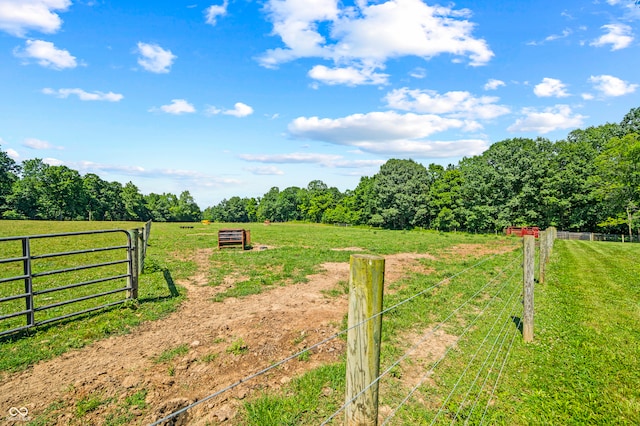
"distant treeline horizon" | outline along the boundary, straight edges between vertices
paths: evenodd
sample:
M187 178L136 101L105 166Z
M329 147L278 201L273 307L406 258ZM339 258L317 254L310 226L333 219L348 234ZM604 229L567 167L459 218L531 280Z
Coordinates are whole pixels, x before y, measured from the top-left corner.
M433 163L425 166L411 159L389 159L374 176L363 176L355 189L343 191L314 179L305 187L272 188L261 197L232 197L202 211L187 190L177 196L170 193L143 195L133 183L108 182L91 173L81 176L79 172L64 166L51 166L38 159L30 159L18 164L0 149L0 217L5 219L78 220L121 220L174 222L192 222L204 219L219 222L304 221L317 223L363 225L393 229L423 228L444 231L495 232L510 226L552 226L569 231L640 233L640 107L631 109L619 123L610 123L571 131L566 138L554 142L544 138L511 138L494 143L483 153L444 167Z

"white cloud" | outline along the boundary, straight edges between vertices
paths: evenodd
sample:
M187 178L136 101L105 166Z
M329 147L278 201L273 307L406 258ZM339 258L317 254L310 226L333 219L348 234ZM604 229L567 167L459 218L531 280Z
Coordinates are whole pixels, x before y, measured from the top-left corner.
M467 58L471 66L485 65L494 55L485 40L472 37L474 25L466 19L469 15L469 10L454 10L450 7L430 6L419 0L390 0L368 4L364 1L359 1L356 6L339 6L338 0L269 0L266 6L269 18L273 24L273 34L279 36L285 47L269 50L258 59L262 66L273 68L282 63L300 58L318 58L333 61L335 67L313 68L309 75L329 84L377 84L362 76L374 76L378 79L384 75L375 73L376 69L383 69L387 60L404 56L417 56L427 60L442 54L449 54L457 58Z
M18 160L20 158L20 154L16 151L14 149L8 148L6 151L7 155L14 160Z
M251 162L283 164L317 164L329 168L359 168L379 166L384 164L385 160L345 160L341 155L332 155L316 153L290 153L286 154L243 154L239 156L243 160Z
M71 0L2 0L0 3L0 29L12 35L19 37L24 37L29 30L34 30L46 33L54 33L60 28L62 21L55 11L65 12L71 4Z
M557 130L578 128L583 125L583 121L586 117L579 114L574 114L570 107L566 105L559 104L552 107L545 108L543 111L539 111L534 108L524 108L521 112L525 117L517 119L515 123L506 129L511 132L532 132L544 134Z
M504 81L496 79L489 79L485 85L484 86L484 90L495 90L500 87L502 86L506 86L506 84Z
M403 88L390 91L385 98L389 107L400 110L411 111L422 113L445 114L456 117L490 119L510 113L509 108L495 103L500 99L496 97L485 96L475 97L470 93L465 91L453 91L441 94L431 90L411 90L407 88Z
M594 99L594 95L589 93L582 93L581 96L583 100L592 100Z
M274 166L268 166L264 167L252 167L244 168L244 170L248 171L253 174L258 175L284 175L283 171Z
M138 64L142 66L146 70L155 73L168 73L174 61L177 57L169 50L165 50L156 44L149 44L141 42L138 42L137 47L138 48L137 52L141 55L138 59Z
M215 26L217 23L217 19L218 17L226 15L227 11L228 4L228 0L224 0L223 5L212 5L207 8L204 12L206 21L206 23Z
M340 68L329 68L323 65L316 65L309 71L308 75L313 79L324 83L330 85L344 84L349 86L353 86L367 84L375 85L382 84L386 84L388 78L388 74L375 73L373 68L357 68L352 66Z
M600 47L610 44L612 51L622 49L628 47L634 39L631 26L623 24L610 24L600 27L608 32L589 44L593 46Z
M195 107L184 99L173 99L171 104L161 106L160 109L163 112L175 115L179 115L187 113L192 113L196 112ZM157 111L153 107L150 111Z
M54 158L47 157L42 159L42 162L51 166L61 166L65 164L64 161Z
M605 96L612 97L621 96L635 92L636 88L638 88L638 84L632 84L610 75L601 75L597 76L590 76L589 81L594 84L594 88Z
M77 65L76 58L73 56L66 50L56 48L54 43L40 40L27 40L24 49L14 48L14 55L23 58L31 58L36 59L38 64L44 67L60 70L67 68L75 68Z
M298 139L317 140L339 145L356 147L362 152L406 155L418 157L453 157L461 155L475 155L486 149L486 140L434 141L425 140L433 134L453 129L468 131L479 130L476 122L450 118L445 118L432 114L399 114L395 112L372 112L367 114L356 114L336 119L321 119L317 117L300 117L291 122L288 127L291 136Z
M78 88L66 88L55 90L50 88L46 88L41 91L44 94L55 96L59 98L67 98L71 95L76 95L81 101L99 101L118 102L125 97L121 94L117 94L113 92L104 93L99 91L91 92L87 92Z
M28 148L36 150L46 150L53 149L60 150L64 149L63 147L55 146L47 141L41 140L34 138L28 138L23 141L22 145Z
M561 80L552 78L543 78L542 82L538 84L534 87L534 94L539 97L565 97L570 96L566 91L566 86Z
M240 118L245 117L251 115L254 111L252 107L241 102L236 102L233 109L222 110L213 106L207 108L205 114L212 115L221 114L234 116Z

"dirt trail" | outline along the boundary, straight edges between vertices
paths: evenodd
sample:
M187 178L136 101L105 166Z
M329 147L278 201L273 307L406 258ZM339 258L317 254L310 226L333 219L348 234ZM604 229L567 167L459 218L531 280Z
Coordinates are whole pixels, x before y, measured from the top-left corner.
M348 280L348 263L326 263L322 273L310 277L307 283L273 288L263 293L239 299L229 298L220 303L211 302L212 297L224 288L208 286L206 279L213 250L198 250L193 256L199 268L194 276L178 283L187 289L187 299L176 312L164 319L145 323L130 334L108 338L6 377L0 387L0 407L25 406L33 419L59 400L68 408L56 411L57 424L102 424L108 415L115 415L127 397L142 389L147 390L146 399L149 409L143 412L134 407L135 423L147 424L291 355L336 333L347 310L347 295L328 297L323 292L335 289L339 282ZM242 399L254 388L278 388L302 372L338 359L345 347L342 339L335 339L315 349L308 360L302 361L296 359L189 411L180 423L198 424L215 423L232 419ZM395 281L408 271L417 271L421 269L416 259L431 256L407 254L386 257L386 282ZM83 398L98 398L106 402L80 419L75 416L72 408ZM189 352L165 363L153 362L162 352L181 345L188 345ZM246 344L246 352L241 354L229 352L229 347L240 339Z

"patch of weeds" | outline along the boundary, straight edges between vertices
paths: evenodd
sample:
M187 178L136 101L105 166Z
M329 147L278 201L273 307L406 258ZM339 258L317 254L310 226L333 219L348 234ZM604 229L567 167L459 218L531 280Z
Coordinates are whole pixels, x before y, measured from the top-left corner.
M173 376L175 375L175 367L174 365L170 365L168 368L168 375L172 377Z
M227 353L238 355L244 354L248 352L248 347L247 345L242 338L239 338L234 341L226 350Z
M76 417L82 417L88 413L93 411L101 405L106 402L99 397L85 397L80 400L76 403L76 407L75 412Z
M306 338L307 336L306 332L302 331L299 336L296 337L292 342L294 346L299 344L303 342Z
M209 353L200 358L201 361L207 363L209 363L215 360L220 355L216 353Z
M142 409L146 408L147 404L145 399L147 395L148 391L146 389L142 389L129 396L125 398L125 402L128 406L135 407Z
M189 346L187 344L183 344L177 347L168 349L164 351L156 358L154 360L155 363L161 363L170 361L179 356L187 354L189 350Z
M302 352L297 358L299 361L304 362L308 361L310 358L310 351L304 351L306 352Z

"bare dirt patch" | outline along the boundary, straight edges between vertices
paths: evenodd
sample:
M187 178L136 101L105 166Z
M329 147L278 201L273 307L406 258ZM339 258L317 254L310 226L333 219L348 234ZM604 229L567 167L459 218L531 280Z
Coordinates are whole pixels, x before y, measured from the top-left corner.
M518 247L512 242L506 242L502 241L494 245L476 244L461 244L448 248L445 252L445 257L473 257L477 258L493 254L502 254L510 252L516 249Z
M110 416L115 416L126 404L125 399L139 391L146 391L147 409L132 409L135 424L147 424L195 401L205 397L335 334L347 310L348 296L340 292L330 298L327 294L349 279L349 263L328 263L323 265L324 272L309 277L306 283L272 288L263 293L239 299L229 298L217 303L210 301L220 289L206 285L214 249L203 249L190 254L179 254L181 258L192 258L199 267L193 277L177 282L187 289L188 298L176 312L164 319L143 324L131 334L104 339L86 347L37 364L22 372L6 375L0 386L0 407L25 406L33 419L48 408L53 411L54 424L102 424ZM333 339L314 349L307 361L294 359L187 412L177 424L202 424L233 420L243 399L255 389L278 389L303 372L324 364L337 361L345 349L342 339ZM416 260L431 257L426 254L401 254L386 257L386 281L390 283L411 271L425 270ZM102 401L94 410L80 417L75 412L79 402L90 398ZM168 361L159 361L161 354L179 347L187 349ZM53 402L64 408L51 409Z

